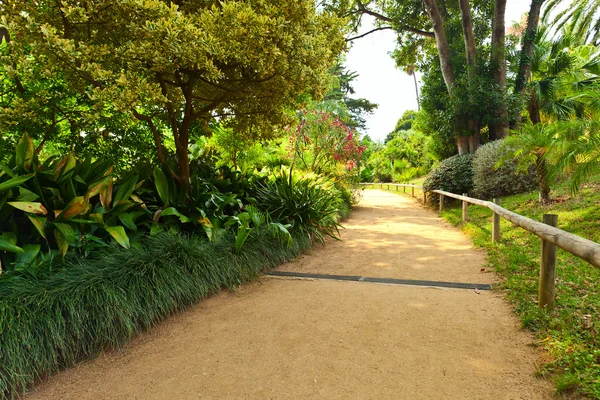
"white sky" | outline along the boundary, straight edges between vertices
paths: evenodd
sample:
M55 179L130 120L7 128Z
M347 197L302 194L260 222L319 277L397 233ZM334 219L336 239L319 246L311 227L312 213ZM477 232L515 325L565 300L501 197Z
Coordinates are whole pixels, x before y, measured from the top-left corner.
M346 65L349 70L357 72L359 76L353 82L353 86L356 92L355 97L360 98L365 98L380 105L373 114L367 117L367 133L373 140L383 140L389 132L393 130L397 121L406 110L417 110L417 105L413 78L396 68L394 60L388 55L395 48L395 33L389 30L375 32L365 37L354 41L351 49L347 55ZM507 0L506 21L508 27L514 21L519 21L521 16L529 10L530 1L522 0ZM360 33L373 29L373 21L371 17L365 16Z

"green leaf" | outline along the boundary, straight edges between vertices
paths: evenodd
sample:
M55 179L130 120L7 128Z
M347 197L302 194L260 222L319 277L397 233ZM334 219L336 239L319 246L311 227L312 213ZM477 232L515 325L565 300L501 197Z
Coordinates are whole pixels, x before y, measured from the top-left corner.
M15 173L13 172L11 168L10 168L5 164L1 162L0 163L0 170L4 172L9 176L12 178L13 177L15 177Z
M121 184L113 200L116 205L122 200L127 200L131 195L135 189L135 186L138 180L138 176L134 176Z
M121 226L104 226L104 229L123 247L129 249L130 247L129 237L127 235L124 228Z
M88 203L83 196L79 196L72 199L69 203L60 213L56 218L58 220L64 220L62 221L68 220L80 214L86 210Z
M155 166L153 172L154 182L159 195L165 206L169 204L169 186L167 178L161 169L157 166Z
M27 216L39 234L45 239L46 239L45 230L46 221L47 219L43 217L34 216L34 215L27 214Z
M60 223L54 222L53 224L62 234L65 240L69 243L75 243L77 240L77 236L72 226L66 223Z
M68 240L66 239L64 235L59 229L55 229L54 232L55 239L61 255L64 257L66 254L68 250L69 246Z
M15 253L22 253L25 251L21 248L2 237L0 237L0 250Z
M25 267L30 264L35 260L39 253L42 245L36 244L31 244L23 246L23 252L18 254L15 258L15 264L21 264L16 268L19 269Z
M185 223L190 222L190 218L182 214L176 209L173 207L169 207L165 209L159 214L159 217L167 216L171 216L173 215L179 217L181 223Z
M15 155L15 159L17 166L25 170L30 170L33 159L35 153L33 143L31 139L28 134L24 134L18 143L16 147Z
M25 175L17 176L8 180L4 182L0 183L0 193L21 185L22 184L30 179L35 175L33 174L27 174L29 175Z
M90 199L100 193L100 192L108 187L110 182L111 182L112 178L111 176L107 176L89 185L87 194L85 195Z
M127 228L134 231L137 231L137 227L131 214L129 213L121 213L117 215L122 224Z
M35 193L23 187L19 187L19 195L17 199L19 201L23 201L30 202L39 199L39 196Z
M8 202L8 204L20 210L30 213L42 215L47 215L47 210L41 203L37 202Z

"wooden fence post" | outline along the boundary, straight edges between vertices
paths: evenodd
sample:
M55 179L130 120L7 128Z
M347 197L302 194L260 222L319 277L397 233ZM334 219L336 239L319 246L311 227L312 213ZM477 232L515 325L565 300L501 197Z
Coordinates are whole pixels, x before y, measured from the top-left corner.
M396 184L396 189L397 193L399 191L398 187L399 188L398 184Z
M389 191L390 187L389 183L387 186L387 190Z
M406 193L406 187L404 183L403 186L403 193Z
M467 202L463 200L462 203L462 222L464 225L467 221L468 219L468 209L467 211L468 204ZM468 195L465 193L462 194L466 197Z
M444 205L444 196L443 194L439 194L439 212L441 213L443 211Z
M423 191L423 204L426 205L427 203L427 193L424 189Z
M495 244L499 242L501 237L500 228L500 215L494 212L493 214L492 233L492 240ZM495 204L500 205L500 199L498 198L494 198L493 201Z
M415 197L414 192L414 187L415 186L411 187L411 197L414 198Z
M541 253L540 272L538 306L541 308L554 309L555 291L555 282L556 272L555 268L556 264L556 245L542 239ZM542 222L551 226L556 227L558 222L558 215L554 214L543 214Z

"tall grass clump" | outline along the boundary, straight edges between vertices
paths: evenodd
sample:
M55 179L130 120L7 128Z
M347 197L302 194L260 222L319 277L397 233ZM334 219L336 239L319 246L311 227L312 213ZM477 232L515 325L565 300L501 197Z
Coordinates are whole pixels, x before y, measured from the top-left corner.
M22 393L34 382L78 362L95 356L104 350L123 346L138 332L146 330L171 314L185 308L223 288L234 288L257 277L261 272L294 258L311 244L305 235L295 234L290 246L274 238L271 233L264 231L250 237L241 255L235 252L231 236L215 243L194 236L161 234L147 239L134 249L112 248L96 253L88 258L68 258L58 271L36 273L21 271L4 274L0 279L0 399L11 399Z

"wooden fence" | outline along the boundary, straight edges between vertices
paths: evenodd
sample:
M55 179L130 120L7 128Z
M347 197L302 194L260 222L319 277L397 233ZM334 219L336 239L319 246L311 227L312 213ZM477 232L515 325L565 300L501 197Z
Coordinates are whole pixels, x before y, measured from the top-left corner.
M557 246L589 263L595 267L600 268L600 244L580 237L557 228L558 216L554 214L544 214L541 223L501 207L499 199L495 199L491 202L452 193L439 190L434 190L430 192L440 195L439 210L443 210L445 196L462 201L462 219L464 224L468 219L468 203L485 207L493 211L492 230L492 240L497 243L501 238L500 225L500 217L538 236L542 241L540 268L540 280L538 302L540 307L554 308L556 250ZM426 204L427 193L421 186L404 184L389 184L398 191L398 187L411 187L413 198L415 188L423 190L423 200ZM365 184L369 185L383 185L381 184Z

